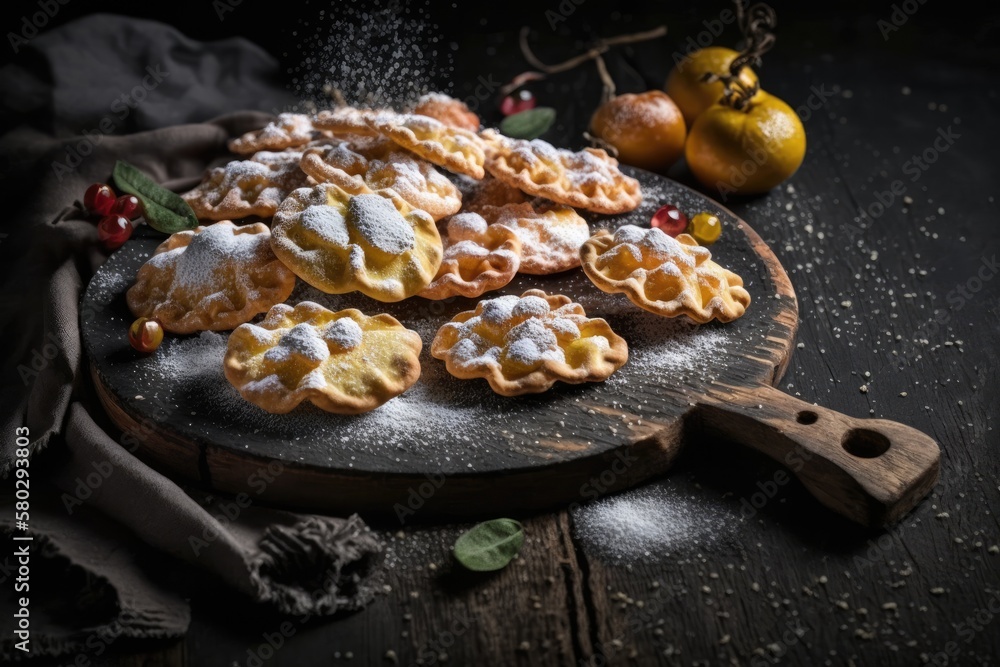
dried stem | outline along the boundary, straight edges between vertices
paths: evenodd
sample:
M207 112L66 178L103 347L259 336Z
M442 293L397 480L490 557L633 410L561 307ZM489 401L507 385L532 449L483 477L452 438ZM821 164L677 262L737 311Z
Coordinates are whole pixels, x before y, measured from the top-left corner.
M744 48L732 62L727 74L708 73L702 79L707 82L721 81L724 86L724 93L720 102L738 110L745 109L753 97L759 90L759 83L747 86L739 78L740 73L744 67L752 63L756 66L760 65L762 55L773 47L776 38L772 31L776 25L776 15L773 8L762 2L751 6L744 12L742 0L735 0L737 21L744 36L745 44Z
M594 59L600 77L603 83L602 102L607 102L615 97L616 87L614 82L609 73L605 62L602 56L598 55Z
M541 62L533 52L528 42L530 29L526 26L521 30L519 39L521 51L529 64L537 70L549 75L564 72L590 60L594 60L596 64L604 86L604 100L614 98L615 86L602 57L611 47L620 45L645 41L663 36L668 32L666 26L660 26L654 29L638 33L622 35L597 40L587 51L563 62L551 65Z
M746 41L746 45L738 57L734 59L730 66L730 74L736 77L744 66L751 64L759 66L761 62L761 56L773 47L775 40L773 31L776 26L776 15L774 9L763 2L752 5L745 13L741 0L735 0L737 21Z

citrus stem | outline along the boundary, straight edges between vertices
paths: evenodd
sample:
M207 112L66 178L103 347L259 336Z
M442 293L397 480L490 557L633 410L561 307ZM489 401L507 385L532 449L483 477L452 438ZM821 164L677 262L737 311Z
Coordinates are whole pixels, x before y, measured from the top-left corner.
M772 48L776 39L772 31L776 24L776 15L773 8L763 2L750 6L745 12L742 0L735 0L737 22L744 36L745 47L730 64L728 74L707 73L702 80L708 83L719 81L723 82L724 92L720 103L744 112L748 107L750 101L760 89L758 80L748 86L739 77L743 68L751 64L759 67L761 63L761 56Z

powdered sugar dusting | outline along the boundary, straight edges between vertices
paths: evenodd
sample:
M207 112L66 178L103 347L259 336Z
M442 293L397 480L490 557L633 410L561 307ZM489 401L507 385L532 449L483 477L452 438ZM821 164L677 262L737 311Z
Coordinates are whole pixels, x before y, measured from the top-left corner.
M197 378L214 377L221 373L223 360L228 339L227 334L205 331L194 337L179 339L166 339L173 342L164 346L166 350L156 356L156 364L162 376L188 382Z
M451 87L453 52L444 44L437 25L428 21L427 3L393 3L383 6L373 3L337 3L310 13L302 22L299 50L305 55L301 65L291 69L293 93L300 98L312 101L322 106L329 104L331 89L338 89L349 104L365 107L409 107L425 93Z
M591 232L587 222L570 210L558 208L540 213L529 202L501 207L484 207L484 211L491 218L490 222L509 228L518 236L522 244L522 258L525 265L547 266L555 264L561 269L567 269L579 264L578 254L581 247L590 237Z
M644 228L628 225L618 229L613 236L614 242L622 244L620 252L626 251L636 257L642 258L641 250L658 259L675 263L680 262L688 266L694 266L695 262L694 254L706 254L710 251L699 246L686 247L669 235L657 228Z
M323 329L321 334L323 339L343 350L347 350L355 348L362 343L363 332L359 324L354 320L348 317L343 317L326 325Z
M325 242L340 247L347 247L350 243L350 238L345 219L338 209L327 204L320 204L307 207L300 215L300 223L303 229L313 233Z
M531 317L511 329L505 336L506 350L506 357L525 366L534 366L546 360L565 362L564 354L554 333L539 319Z
M486 233L488 226L487 222L480 214L473 212L461 212L450 217L447 223L447 239L450 241L479 240Z
M661 561L682 551L711 544L737 524L738 520L722 503L715 504L696 496L679 492L664 483L630 491L583 506L572 513L576 534L587 549L610 561L628 563Z
M281 335L276 344L265 352L264 359L272 363L282 363L294 359L300 359L309 363L317 365L329 358L330 352L326 343L320 336L315 327L307 323L302 323L296 325Z
M312 125L308 116L302 114L288 113L281 113L276 120L268 123L260 132L260 136L265 139L270 138L279 139L290 138L300 140L307 140L311 137Z
M348 213L352 218L353 226L360 236L371 246L390 255L399 255L414 248L416 241L413 228L401 215L390 200L377 194L361 194L351 198L348 204Z
M249 267L255 258L269 254L269 233L237 233L239 229L228 223L223 222L207 226L201 232L192 234L191 242L187 245L154 255L148 262L153 266L157 266L162 270L171 265L175 264L174 286L198 288L218 283L215 274L231 263Z

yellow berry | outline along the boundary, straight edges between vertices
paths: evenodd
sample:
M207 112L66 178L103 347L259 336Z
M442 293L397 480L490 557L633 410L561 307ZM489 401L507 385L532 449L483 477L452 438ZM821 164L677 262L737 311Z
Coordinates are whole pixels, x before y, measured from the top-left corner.
M136 350L145 354L150 354L158 348L163 340L164 333L162 325L158 319L152 318L140 317L133 322L129 329L128 338L130 345Z
M690 228L691 235L702 245L709 245L717 241L721 234L722 228L721 222L717 216L707 212L700 212L691 219Z

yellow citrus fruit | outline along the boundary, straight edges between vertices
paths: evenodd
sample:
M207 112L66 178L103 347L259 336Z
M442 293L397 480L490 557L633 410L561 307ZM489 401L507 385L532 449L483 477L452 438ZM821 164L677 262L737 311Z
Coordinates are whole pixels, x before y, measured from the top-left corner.
M733 60L739 55L737 51L723 47L708 47L693 52L676 64L669 74L665 86L666 91L680 109L689 129L698 116L708 108L719 101L723 95L724 87L721 81L709 83L701 81L706 74L726 75ZM758 78L751 68L743 67L740 72L739 81L745 88L750 89L757 85Z
M778 98L760 90L748 103L744 109L736 109L723 104L715 104L698 117L691 130L684 150L690 170L701 183L722 193L753 194L767 191L791 176L803 162L806 146L804 127L793 109Z
M648 170L665 170L677 161L683 153L686 134L686 125L680 110L667 94L657 89L637 94L622 94L601 105L593 115L590 125L591 133L612 145L618 150L618 159L624 163Z

